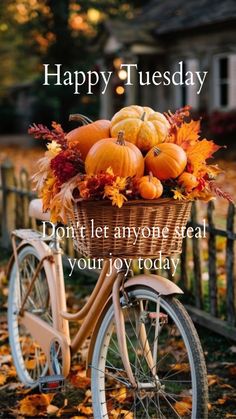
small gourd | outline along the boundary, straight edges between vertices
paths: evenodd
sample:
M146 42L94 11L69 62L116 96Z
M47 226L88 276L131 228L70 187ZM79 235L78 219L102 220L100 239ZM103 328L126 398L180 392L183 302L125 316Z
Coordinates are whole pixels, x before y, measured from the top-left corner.
M151 173L147 176L143 176L140 180L139 185L139 192L142 198L147 199L156 199L160 197L162 195L163 191L163 187L160 181L160 180L153 176L154 175L150 172Z

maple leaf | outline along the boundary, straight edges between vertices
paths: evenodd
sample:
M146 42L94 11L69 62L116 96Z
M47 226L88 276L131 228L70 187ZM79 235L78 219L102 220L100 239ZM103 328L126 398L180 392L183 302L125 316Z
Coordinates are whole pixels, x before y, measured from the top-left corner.
M176 144L180 146L185 150L187 150L190 145L194 145L195 143L199 141L200 124L200 120L194 121L196 120L192 120L188 123L185 122L179 127L176 126L172 131L171 134L167 137L166 142L171 142Z
M191 166L193 170L193 173L196 177L202 169L206 163L206 160L211 157L212 157L213 152L214 153L222 147L217 145L212 141L209 141L205 139L202 140L194 144L189 146L186 150L186 151L188 162Z

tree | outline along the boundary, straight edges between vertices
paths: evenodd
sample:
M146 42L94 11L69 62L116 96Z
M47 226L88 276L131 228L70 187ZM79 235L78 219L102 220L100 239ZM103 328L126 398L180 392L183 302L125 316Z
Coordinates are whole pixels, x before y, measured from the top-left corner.
M141 0L128 1L124 0L83 0L79 1L73 0L6 0L0 3L0 31L2 35L0 39L0 53L3 58L0 70L1 86L0 97L6 96L11 86L17 83L28 82L34 82L34 94L37 99L35 105L35 115L42 116L43 122L48 122L48 114L66 124L69 112L86 107L84 95L77 96L73 95L73 91L68 87L58 89L53 86L49 88L42 88L42 63L62 63L63 67L70 70L79 69L86 71L93 68L97 58L102 52L90 48L99 37L100 33L104 30L103 23L107 18L111 19L121 16L131 17L135 9L141 5ZM90 109L97 107L96 100L89 104Z

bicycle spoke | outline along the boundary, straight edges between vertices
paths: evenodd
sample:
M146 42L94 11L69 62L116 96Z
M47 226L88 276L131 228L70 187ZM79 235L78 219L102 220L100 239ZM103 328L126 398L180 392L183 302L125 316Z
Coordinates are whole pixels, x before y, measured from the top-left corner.
M167 403L173 411L177 416L179 419L181 419L181 415L180 417L178 413L176 410L168 400L164 393L161 393L164 398L165 399Z

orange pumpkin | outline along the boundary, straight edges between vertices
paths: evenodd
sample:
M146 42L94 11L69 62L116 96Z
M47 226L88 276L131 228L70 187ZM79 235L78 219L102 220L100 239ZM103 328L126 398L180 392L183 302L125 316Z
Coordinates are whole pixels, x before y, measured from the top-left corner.
M97 121L89 123L80 127L74 129L67 134L66 137L69 148L77 148L80 150L82 159L85 160L88 152L93 145L98 141L102 139L110 136L110 120L97 120ZM81 118L83 121L85 119ZM79 118L79 115L76 116Z
M147 172L152 172L154 176L161 180L173 179L178 177L184 170L187 163L187 157L185 151L179 146L175 144L171 143L163 143L156 146L151 149L147 154L145 158L145 163Z
M153 176L151 172L150 172L149 176L144 176L140 179L139 186L139 192L142 198L147 199L156 199L160 197L162 195L163 191L163 187L160 181L160 180Z
M129 176L134 176L141 177L144 172L144 159L139 149L135 145L125 141L123 132L119 132L118 138L109 138L101 140L92 146L87 155L85 162L85 169L87 174L97 174L111 167L115 175L124 177Z
M189 192L196 187L197 187L199 182L198 181L196 177L192 174L187 172L183 172L179 177L178 179L178 183L185 188L186 191Z
M136 145L141 151L148 151L152 147L164 141L168 133L170 127L169 123L163 114L156 112L149 107L143 107L134 105L132 106L124 107L114 115L111 121L111 136L115 138L120 130L124 131L126 140Z

